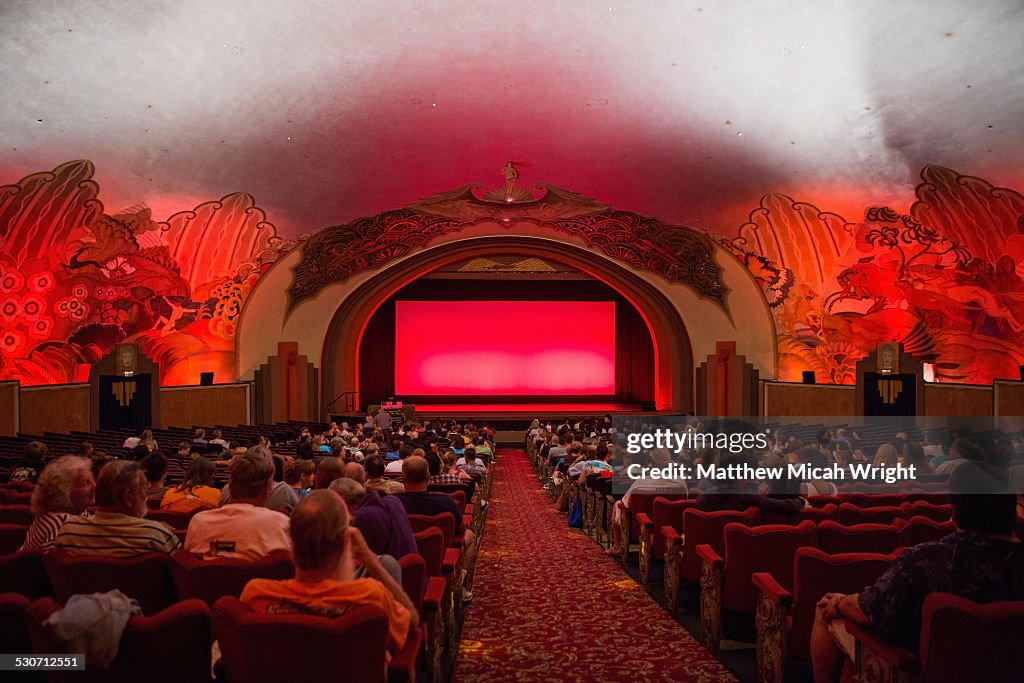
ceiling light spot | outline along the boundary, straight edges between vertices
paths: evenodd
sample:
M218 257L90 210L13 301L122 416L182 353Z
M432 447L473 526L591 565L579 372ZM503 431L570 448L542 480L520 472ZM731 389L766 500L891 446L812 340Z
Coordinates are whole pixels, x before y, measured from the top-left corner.
M737 132L736 134L737 136L741 136L744 134L741 132Z
M954 33L952 31L948 31L944 33L944 37L948 38L953 37Z
M437 103L432 103L432 107L436 108L437 107Z

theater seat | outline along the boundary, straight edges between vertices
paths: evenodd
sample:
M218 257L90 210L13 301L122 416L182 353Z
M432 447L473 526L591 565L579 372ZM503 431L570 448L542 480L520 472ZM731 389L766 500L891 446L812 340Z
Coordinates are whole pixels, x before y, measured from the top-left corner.
M891 524L880 524L868 523L845 526L833 521L822 522L818 528L818 546L823 552L832 554L841 553L876 553L887 554L902 546L911 545L907 521L898 518Z
M816 527L812 521L807 520L797 525L765 525L750 527L740 523L728 523L724 529L724 554L719 554L708 544L697 545L696 551L702 562L700 607L702 626L702 642L713 652L717 651L723 635L744 641L752 636L753 617L757 606L757 592L751 578L754 573L768 572L786 589L791 589L793 584L793 559L798 549L815 545ZM738 629L733 632L730 622Z
M365 606L354 609L336 618L296 614L264 614L253 611L234 597L222 597L213 607L212 615L214 635L220 646L222 657L221 661L228 681L250 683L280 683L284 681L321 681L329 671L339 679L370 682L386 680L386 654L388 638L388 623L386 614L377 607Z
M847 628L857 641L855 675L876 680L904 680L916 671L915 679L923 683L944 683L958 681L1003 681L1020 680L1021 670L1020 656L1024 648L1024 601L981 604L947 593L933 593L925 599L922 610L922 626L918 653L881 642L868 628L848 623Z
M925 516L915 516L910 518L908 522L910 538L909 545L915 545L926 542L937 541L949 534L955 531L955 524L950 520L940 522Z
M32 524L34 518L29 505L26 504L0 505L0 524L11 524L28 526Z
M428 577L427 586L421 607L421 617L427 628L425 648L427 667L433 680L438 680L441 672L444 644L447 640L445 634L445 616L449 606L453 607L452 603L454 591L448 580L454 580L452 569L446 572L442 570L446 550L442 531L434 526L414 534L419 555L424 560L424 568Z
M178 595L182 599L193 598L201 600L211 606L221 597L228 595L238 597L249 580L256 578L279 580L294 578L294 568L291 553L284 551L276 551L257 561L228 558L199 559L183 548L172 554L171 573Z
M886 555L867 553L828 554L817 548L804 547L797 550L793 559L793 589L789 591L769 572L754 573L750 579L759 592L756 622L758 680L764 683L782 683L786 658L804 661L810 660L809 642L818 600L827 592L854 593L873 583L890 565L901 551Z
M0 524L0 555L5 555L17 551L24 542L29 527L28 525L8 524Z
M923 516L931 519L937 522L944 522L952 520L952 506L948 504L939 505L924 501L916 501L904 503L900 506L904 511L904 516L908 518L915 516Z
M121 638L117 656L106 671L48 672L47 679L52 683L87 681L91 683L139 683L181 683L185 681L210 681L211 627L209 608L200 600L186 600L169 606L163 610L150 616L130 616ZM27 625L35 653L55 653L63 651L62 646L54 641L41 624L61 606L51 598L44 598L32 604L28 612Z
M0 634L3 634L2 648L5 653L31 653L33 649L26 623L26 615L31 604L30 600L23 595L12 593L0 593ZM36 682L45 680L44 674L40 672L27 672L21 675L27 680Z
M698 545L707 544L719 554L724 553L724 529L727 524L735 522L752 526L760 523L761 515L757 507L750 507L744 511L720 511L706 512L691 508L684 511L683 518L683 526L685 537L669 526L663 526L658 531L666 538L665 565L665 587L666 605L670 612L675 610L678 606L681 581L696 583L700 581L701 561L695 550Z
M640 528L639 536L640 546L639 558L641 582L646 585L648 581L651 564L654 559L663 560L665 556L666 538L659 531L662 526L668 526L683 534L682 518L685 510L693 507L696 503L696 499L686 499L672 500L662 497L658 497L653 500L651 517L644 513L637 513L636 518Z
M155 614L177 601L177 594L171 575L169 555L157 552L146 553L135 558L113 558L95 555L70 556L59 548L44 555L44 565L53 585L55 598L63 605L73 594L105 592L115 589L138 601L145 615Z
M906 512L899 506L879 506L868 508L863 508L847 503L843 503L839 506L838 515L838 521L842 524L847 526L866 523L881 524L891 524L894 520L906 517Z
M24 596L31 600L54 595L53 587L46 570L43 559L43 552L39 550L29 550L0 556L0 592L7 593L16 593Z

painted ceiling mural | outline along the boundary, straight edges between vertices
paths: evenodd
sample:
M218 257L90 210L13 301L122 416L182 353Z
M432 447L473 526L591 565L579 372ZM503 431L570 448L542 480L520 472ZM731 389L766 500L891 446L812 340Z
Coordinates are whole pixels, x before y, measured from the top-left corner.
M245 298L262 271L295 243L281 239L251 195L239 192L174 214L164 221L155 221L148 208L138 207L110 215L105 213L91 162L73 161L0 187L0 379L17 379L26 385L85 381L90 367L117 342L138 341L146 354L160 364L162 385L198 384L199 372L213 371L217 382L234 380L234 326Z
M766 194L737 231L716 238L743 261L762 287L777 321L780 380L798 381L803 370L814 369L819 382L853 384L855 363L882 341L904 341L908 350L935 367L939 381L973 383L1015 377L1024 355L1024 195L942 167L924 167L914 201L905 215L889 207L868 207L857 221L781 194ZM84 381L90 365L120 341L136 341L161 367L163 385L197 384L199 372L214 372L217 382L234 380L234 328L243 303L262 272L306 237L284 240L250 194L238 192L156 220L143 204L112 215L105 213L92 162L72 161L0 187L0 379L17 379L27 385ZM322 231L310 244L346 229L351 233L361 222ZM401 210L425 219L430 214L414 207ZM356 230L363 251L367 235Z

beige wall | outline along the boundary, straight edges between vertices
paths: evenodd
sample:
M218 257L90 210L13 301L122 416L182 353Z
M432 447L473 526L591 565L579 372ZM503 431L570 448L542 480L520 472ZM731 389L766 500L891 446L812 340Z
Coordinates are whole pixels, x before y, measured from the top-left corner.
M585 249L612 263L628 268L660 291L673 303L688 331L694 358L698 359L714 353L717 341L736 341L738 354L745 355L765 379L776 377L776 337L774 323L760 288L746 269L726 250L716 246L715 259L722 271L722 280L728 291L726 302L731 315L715 302L701 298L686 285L672 282L657 274L633 269L610 258L582 241L542 226L520 223L510 228L493 223L481 223L435 241L427 249L443 244L489 236L528 235ZM300 247L280 259L260 279L247 301L239 322L236 340L238 378L251 381L255 369L277 350L277 341L297 341L299 354L308 356L318 367L328 327L336 311L348 295L380 270L364 271L326 288L315 298L301 303L286 319L287 291L292 283L292 269L302 260ZM426 249L418 250L387 265L392 265L420 256Z
M159 392L159 399L161 403L161 428L172 427L180 427L247 424L251 423L251 383L236 383L230 384L206 386L162 387Z
M20 391L20 404L21 432L32 434L40 434L44 431L67 432L72 430L90 431L90 388L88 383L76 384L54 385L31 387L22 387Z
M763 382L762 407L763 413L766 417L823 416L849 417L855 415L855 387L851 385L799 384L795 383Z

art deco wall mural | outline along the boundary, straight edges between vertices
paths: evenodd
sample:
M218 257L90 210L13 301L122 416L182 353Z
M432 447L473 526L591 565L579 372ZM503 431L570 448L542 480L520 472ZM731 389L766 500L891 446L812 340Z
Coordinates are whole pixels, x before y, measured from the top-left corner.
M864 215L850 219L783 194L764 195L743 225L708 236L598 204L551 186L543 186L563 211L567 202L577 207L568 215L552 215L560 230L579 234L622 262L688 283L712 299L726 298L705 241L716 238L748 267L764 291L777 325L780 380L798 381L803 370L814 369L820 382L854 383L854 365L880 342L899 341L924 361L934 363L939 381L973 383L1015 377L1024 355L1024 195L945 168L927 166L906 215L887 207L865 206ZM119 342L136 341L161 367L163 385L197 384L200 372L214 372L218 382L235 380L234 335L242 305L261 274L282 255L305 240L283 238L250 194L239 192L160 218L143 205L112 214L106 213L90 161L72 161L0 186L0 378L30 385L84 381L90 365ZM376 267L405 251L376 240L372 227L392 220L447 231L474 219L445 209L455 198L467 206L488 208L466 187L402 209L322 231L302 247L309 250L292 286L293 303L314 295L327 282L346 277L354 263L329 259L330 253L356 252L375 257L361 267ZM599 226L615 224L617 230L640 230L631 239L601 240ZM403 250L420 242L405 240Z

